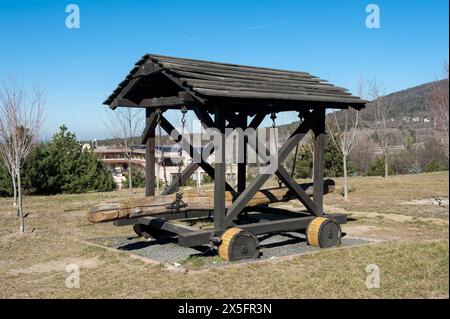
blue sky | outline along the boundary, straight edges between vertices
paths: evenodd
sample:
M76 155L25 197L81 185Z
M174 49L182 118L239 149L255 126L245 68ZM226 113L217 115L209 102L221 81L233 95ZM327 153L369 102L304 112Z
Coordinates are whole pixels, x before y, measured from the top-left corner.
M46 88L47 96L44 136L51 136L63 122L82 139L107 137L108 133L103 124L104 108L101 104L144 53L151 53L311 72L336 84L355 90L359 77L380 79L389 93L436 79L440 75L442 62L448 59L449 33L448 1L403 0L363 1L356 0L292 1L259 0L251 1L98 1L60 0L46 1L0 0L0 79L11 76L24 83L38 83ZM365 27L366 6L371 3L379 4L381 12L381 29L369 29ZM80 29L66 29L65 24L66 15L65 6L73 2L80 7ZM281 117L280 122L289 121L289 117Z

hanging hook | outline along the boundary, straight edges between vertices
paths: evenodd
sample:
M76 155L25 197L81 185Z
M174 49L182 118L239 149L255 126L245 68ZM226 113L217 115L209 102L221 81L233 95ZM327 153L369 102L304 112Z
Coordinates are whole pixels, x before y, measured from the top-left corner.
M274 128L276 127L276 123L275 121L277 117L276 112L272 112L270 117L272 121L272 127Z
M186 122L186 114L188 110L186 106L184 105L182 105L180 110L181 110L182 115L181 122L183 130L184 130L184 129Z
M162 110L159 108L157 108L155 112L156 112L157 116L157 117L156 121L158 125L161 124L161 120Z

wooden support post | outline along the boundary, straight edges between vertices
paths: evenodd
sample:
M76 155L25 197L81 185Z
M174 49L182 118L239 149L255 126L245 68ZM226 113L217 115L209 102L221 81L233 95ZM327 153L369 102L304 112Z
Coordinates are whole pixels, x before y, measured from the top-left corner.
M237 137L243 139L243 149L240 148L240 143L237 144L238 158L237 171L238 169L237 180L237 189L238 193L242 193L246 187L246 177L247 171L246 173L247 159L247 139L245 135ZM239 114L240 118L240 126L243 131L247 128L247 114L243 111L242 114Z
M314 185L313 198L314 202L316 206L316 216L323 216L323 191L324 169L324 153L326 140L325 131L325 108L314 111L319 113L318 120L316 124L313 128L314 134L315 136L314 147L313 180Z
M146 122L147 140L145 141L146 147L146 183L145 196L155 196L155 131L156 121L154 112L151 108L146 108Z
M216 149L215 153L214 174L214 227L216 231L221 231L225 230L225 216L226 212L225 203L225 172L226 168L225 157L225 109L221 106L216 106L215 109L214 120L215 128L221 132L220 137L221 149Z

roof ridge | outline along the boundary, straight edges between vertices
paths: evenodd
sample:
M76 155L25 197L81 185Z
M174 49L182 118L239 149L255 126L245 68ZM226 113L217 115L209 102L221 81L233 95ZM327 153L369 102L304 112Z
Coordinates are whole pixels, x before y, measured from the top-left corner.
M278 68L272 68L260 66L248 65L238 64L226 62L215 61L211 61L199 59L187 58L182 58L170 56L149 53L144 55L143 58L147 59L150 58L154 58L155 60L164 59L171 59L181 61L186 61L213 64L225 66L250 68L252 69L266 71L277 71L295 74L302 74L317 78L310 73L306 71L297 71ZM325 81L327 80L322 80Z

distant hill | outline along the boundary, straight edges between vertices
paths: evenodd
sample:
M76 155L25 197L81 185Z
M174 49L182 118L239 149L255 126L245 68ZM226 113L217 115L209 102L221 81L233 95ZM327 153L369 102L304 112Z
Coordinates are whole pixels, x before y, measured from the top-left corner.
M402 130L424 128L432 129L432 121L424 123L424 118L429 117L426 108L426 99L432 88L437 85L445 87L448 91L449 84L449 80L447 79L431 82L430 82L410 88L392 93L382 97L384 99L388 99L393 102L389 117L395 120L390 122L390 126ZM374 106L369 103L365 109L361 113L361 123L360 128L364 128L369 123L374 122ZM278 133L282 140L286 139L288 135L292 132L297 124L295 123L289 123L291 124L279 125L279 129ZM412 121L412 117L419 117L419 122ZM339 121L343 114L344 113L339 112L337 113ZM408 122L403 120L404 116L408 118Z
M393 104L389 117L400 121L403 117L418 117L422 118L428 116L426 108L426 99L432 88L436 86L444 86L448 91L449 82L448 78L438 81L430 82L410 88L392 93L382 97L381 98L390 100ZM362 119L366 121L374 121L374 108L370 103L363 112L361 112Z

